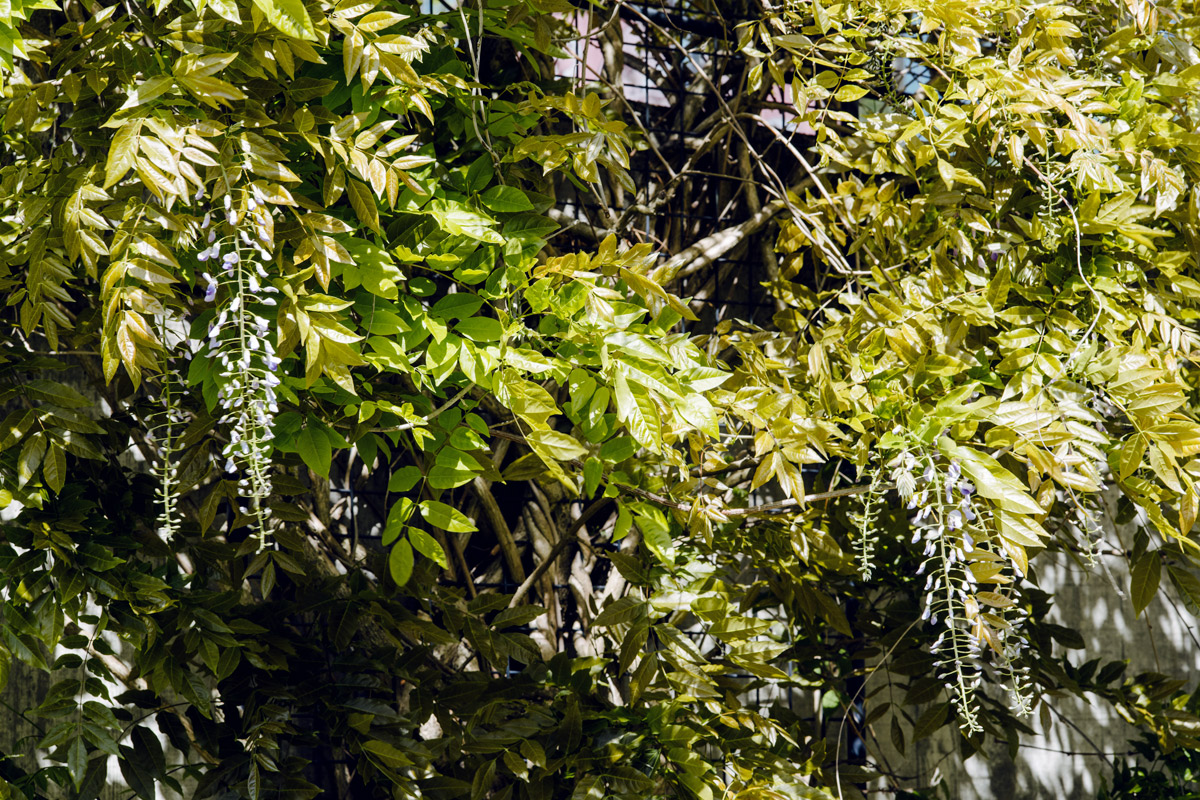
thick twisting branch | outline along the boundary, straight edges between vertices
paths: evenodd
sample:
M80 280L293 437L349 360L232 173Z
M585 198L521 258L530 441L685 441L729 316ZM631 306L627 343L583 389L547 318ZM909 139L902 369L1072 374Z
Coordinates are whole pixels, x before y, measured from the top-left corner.
M579 540L583 541L580 533L588 521L612 501L608 498L601 498L589 506L574 523L571 528L552 548L545 559L543 559L518 588L509 605L510 609L520 605L531 589L572 542Z

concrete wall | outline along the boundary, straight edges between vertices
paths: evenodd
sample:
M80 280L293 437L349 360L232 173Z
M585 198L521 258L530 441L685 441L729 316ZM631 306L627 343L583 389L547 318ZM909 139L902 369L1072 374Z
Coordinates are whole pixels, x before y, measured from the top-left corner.
M1004 745L994 745L988 753L962 762L957 756L957 734L947 729L910 747L907 759L884 745L884 756L904 774L931 777L939 773L945 785L942 796L964 800L1075 800L1096 797L1103 779L1111 784L1113 760L1129 760L1129 740L1137 738L1140 731L1122 720L1105 701L1087 695L1082 699L1066 692L1052 699L1053 712L1039 712L1026 721L1039 735L1022 739L1023 747L1014 762ZM1039 585L1056 596L1050 621L1077 629L1085 639L1086 649L1066 651L1072 663L1079 665L1093 658L1128 661L1126 678L1148 671L1165 673L1187 681L1192 690L1200 679L1200 625L1178 598L1164 571L1159 593L1142 615L1136 618L1128 596L1130 580L1127 560L1122 554L1132 546L1132 528L1115 529L1108 524L1095 565L1090 568L1060 554L1043 554L1034 562ZM874 727L886 740L889 720L884 719Z

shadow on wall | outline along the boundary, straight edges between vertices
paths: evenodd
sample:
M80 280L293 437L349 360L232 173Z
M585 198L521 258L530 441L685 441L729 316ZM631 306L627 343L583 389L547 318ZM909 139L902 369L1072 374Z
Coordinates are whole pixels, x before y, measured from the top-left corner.
M987 751L964 762L959 759L957 733L948 728L910 748L908 759L892 751L883 754L893 764L904 764L904 774L921 776L925 785L939 771L944 785L939 796L974 800L1095 800L1104 782L1111 786L1114 765L1132 758L1131 742L1140 732L1120 718L1106 702L1085 694L1083 698L1064 693L1027 722L1038 734L1022 737L1022 749L1014 761L1003 743L992 744ZM1085 643L1084 649L1065 651L1076 667L1091 659L1128 661L1127 678L1143 672L1163 672L1186 681L1185 687L1195 687L1200 679L1200 638L1197 621L1175 595L1174 587L1164 578L1158 594L1141 616L1136 618L1128 593L1130 578L1125 553L1133 539L1133 528L1124 526L1119 531L1107 524L1094 567L1078 564L1063 554L1042 554L1034 564L1038 586L1055 596L1050 621L1079 631Z
M39 725L44 722L29 715L23 717L17 709L29 709L37 706L50 688L50 676L46 673L26 667L23 663L13 662L8 683L0 697L0 753L24 772L37 768L37 761L35 755L36 745L45 733L34 723ZM7 770L0 766L0 775L6 774Z

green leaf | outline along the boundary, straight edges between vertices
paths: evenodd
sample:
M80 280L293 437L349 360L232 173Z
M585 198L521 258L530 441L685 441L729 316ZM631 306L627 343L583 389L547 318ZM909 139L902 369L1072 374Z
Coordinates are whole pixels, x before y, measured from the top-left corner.
M414 465L409 465L396 470L390 477L387 488L389 492L406 493L412 490L422 476L420 469Z
M142 124L142 119L137 119L127 122L118 129L110 145L105 170L105 182L103 188L108 189L119 181L135 166L137 154L139 147L139 135Z
M569 435L551 430L535 430L526 434L526 439L534 451L545 461L552 459L560 461L568 461L582 458L587 455L587 450L579 442Z
M25 385L25 389L29 397L33 400L52 404L65 408L85 408L93 406L93 403L73 388L56 382L41 379L28 381Z
M223 18L235 25L240 25L242 20L236 1L237 0L208 0L208 7L213 9Z
M367 185L355 179L347 179L346 184L346 190L351 202L352 207L360 221L374 231L381 233L379 221L378 208L375 197Z
M1200 616L1200 578L1190 571L1173 565L1168 565L1168 574L1189 612L1196 616ZM0 690L4 686L0 681Z
M492 628L498 630L511 627L517 627L526 625L533 620L543 615L546 611L544 607L533 605L527 605L514 608L506 608L499 612L490 624Z
M943 702L927 709L917 720L913 725L912 736L913 741L922 739L932 734L944 724L948 717L950 706L949 702Z
M834 99L839 102L852 102L858 100L867 94L868 88L856 85L842 85L834 94Z
M586 462L584 468L584 497L591 497L596 493L603 475L603 465L601 461L595 457L589 457Z
M419 508L422 517L431 524L439 528L452 532L473 532L477 530L476 526L460 511L438 501L427 500L420 503Z
M469 318L482 306L484 299L476 295L464 292L457 292L440 298L430 309L431 315L448 320Z
M661 452L661 425L656 405L646 389L638 384L628 382L621 371L616 371L614 383L614 395L616 402L618 419L625 423L631 435L644 447L656 453Z
M362 744L363 751L373 760L381 760L386 767L394 769L400 767L413 765L412 760L401 750L391 743L380 740L369 740Z
M1118 467L1118 478L1123 481L1131 476L1141 466L1148 447L1147 438L1141 434L1133 434L1122 445L1119 452Z
M631 530L633 518L632 514L627 505L621 504L618 507L618 516L614 525L612 539L614 543L618 542L628 535Z
M487 761L478 768L472 781L471 792L470 796L471 800L482 800L489 791L494 781L496 769L496 760L492 759Z
M574 790L570 796L570 800L601 800L604 796L604 784L600 777L595 775L589 775L582 778L577 782Z
M408 540L401 540L392 547L388 561L389 571L394 582L399 586L405 585L411 577L414 565L414 557L412 548Z
M74 738L68 748L67 757L68 772L77 790L81 785L87 769L87 751L82 736Z
M144 754L140 754L132 747L125 745L121 745L120 750L122 757L117 759L119 768L126 783L136 794L144 800L156 800L156 782L154 776L147 768L148 763Z
M24 486L33 476L41 464L47 448L47 439L44 433L38 432L29 437L22 447L18 461L18 486Z
M461 426L454 429L451 434L450 443L453 447L463 451L468 451L487 450L488 446L482 435L471 428Z
M297 450L307 466L320 476L328 479L330 471L332 458L332 445L324 430L314 424L309 424L297 434L296 443Z
M670 528L664 515L656 509L652 509L645 514L637 514L636 519L638 527L642 532L645 544L658 559L666 565L674 562L674 549L670 533Z
M499 342L503 336L503 328L499 320L487 317L469 317L460 321L455 327L456 332L468 339L478 342Z
M629 623L645 615L646 611L645 601L631 595L627 595L608 604L596 617L593 624L602 627Z
M633 456L637 451L638 447L637 442L630 436L617 436L602 445L599 452L599 458L610 463L620 463Z
M166 772L166 762L160 741L148 727L138 725L130 730L130 740L143 764L145 770L157 779Z
M904 755L906 751L906 742L902 728L900 724L898 715L894 715L891 720L890 727L890 738L893 745L900 754Z
M517 212L532 211L535 207L523 191L517 188L508 186L493 186L483 193L480 198L483 204L492 211L501 212Z
M408 539L415 550L436 563L444 569L449 565L443 548L431 535L422 530L410 527L407 531Z
M1161 578L1162 561L1160 553L1156 550L1143 553L1133 565L1131 571L1131 594L1136 616L1140 614L1152 601L1158 590Z
M713 796L712 788L697 775L687 771L681 771L677 773L679 781L684 784L692 795L699 800L713 800Z
M267 20L279 30L289 36L299 39L312 41L318 39L311 19L301 0L253 0L254 4L262 11Z
M495 221L486 215L472 210L458 203L436 201L428 207L442 229L451 234L465 236L481 241L493 244L503 244L504 240L493 228Z
M1040 515L1045 512L1029 495L1026 487L994 458L971 448L959 445L943 437L937 444L948 457L958 460L964 473L975 485L980 496L994 500L1006 510L1029 515Z
M428 483L431 488L442 490L457 488L471 482L477 474L476 470L439 464L431 468L428 474Z
M494 175L494 167L491 154L483 154L474 160L467 170L466 176L467 190L473 192L482 191L491 181Z
M247 794L251 800L259 800L261 794L261 790L259 768L257 761L251 757L247 781Z
M57 494L61 492L65 483L66 473L66 463L64 451L57 445L52 443L48 447L43 466L43 477L47 486Z

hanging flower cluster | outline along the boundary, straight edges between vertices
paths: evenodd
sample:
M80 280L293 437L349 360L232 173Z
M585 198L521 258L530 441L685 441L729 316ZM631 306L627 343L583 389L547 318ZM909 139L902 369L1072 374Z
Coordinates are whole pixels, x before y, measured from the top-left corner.
M1025 715L1032 709L1027 669L1018 664L1028 644L1021 631L1027 614L1010 596L983 589L974 565L1001 563L1002 558L990 550L990 515L985 504L977 502L974 485L964 478L958 463L940 464L930 454L901 454L893 474L901 494L908 494L908 508L914 511L912 544L923 544L924 561L918 574L928 573L925 585L923 619L943 629L930 649L937 657L938 676L950 687L963 728L971 732L982 730L977 718L976 692L986 670L995 670L1011 689L1014 710ZM1006 575L988 575L986 583L1008 583ZM984 655L990 649L993 658Z
M857 528L856 551L859 573L864 581L869 581L873 575L874 558L877 541L877 530L878 510L884 498L887 488L881 480L882 470L872 468L870 485L862 497L862 507L860 512L850 514L850 518Z
M148 436L157 446L160 457L154 471L158 481L156 495L160 511L156 521L159 531L168 539L181 528L181 515L179 511L179 489L178 466L175 459L175 448L186 422L180 402L180 393L176 384L178 379L167 362L162 371L159 401L163 407L152 416L156 423L148 432Z
M276 289L269 284L267 267L272 260L273 219L261 193L254 185L242 193L240 205L229 192L224 197L224 225L207 214L202 224L208 246L197 255L212 271L203 273L206 301L218 303L219 312L208 330L209 355L218 363L218 400L230 427L229 442L223 450L226 472L240 472L239 489L250 505L240 511L253 517L259 536L259 549L264 548L270 515L268 501L272 491L271 461L274 448L272 426L278 410L276 390L280 383L272 328L267 316L269 307L277 306Z

